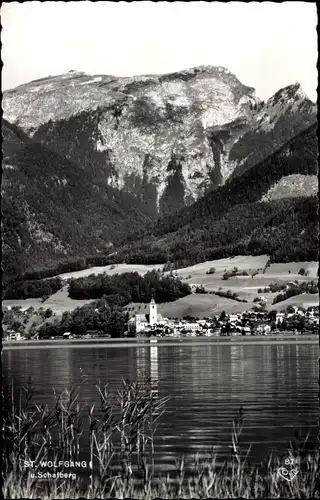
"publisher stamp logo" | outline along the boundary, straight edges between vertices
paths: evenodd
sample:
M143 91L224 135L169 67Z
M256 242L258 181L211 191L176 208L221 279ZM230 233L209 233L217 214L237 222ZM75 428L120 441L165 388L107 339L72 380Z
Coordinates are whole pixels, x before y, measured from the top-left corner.
M278 469L278 473L281 478L289 482L293 480L297 475L299 471L298 469L294 467L294 460L292 459L286 459L285 462L285 466L287 467L281 467Z

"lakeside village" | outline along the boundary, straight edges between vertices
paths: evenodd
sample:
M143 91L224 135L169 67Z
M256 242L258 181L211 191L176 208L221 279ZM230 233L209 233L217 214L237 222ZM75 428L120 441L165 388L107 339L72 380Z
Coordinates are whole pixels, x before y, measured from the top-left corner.
M138 336L204 336L255 335L263 335L279 333L284 331L297 334L318 332L319 324L319 307L310 307L306 312L296 307L289 308L288 312L278 312L274 311L268 312L245 311L241 313L228 315L223 312L217 317L192 320L186 318L181 320L164 318L157 311L157 305L152 298L149 307L149 314L137 314L130 319L128 323L128 333Z
M158 313L156 301L152 299L149 305L149 312L145 314L135 314L128 320L128 328L124 336L131 337L190 337L203 336L207 337L218 336L274 335L283 333L292 334L318 334L319 324L319 306L310 307L306 310L290 305L285 312L269 311L246 311L236 314L227 314L223 311L219 316L213 316L209 318L197 319L186 317L182 319L171 319L163 317ZM20 331L7 330L4 340L11 341L28 340ZM52 337L52 339L62 338L67 339L74 338L71 332L66 332L60 337ZM85 335L81 338L93 338L93 335ZM99 337L108 337L108 335L99 335ZM36 334L32 339L39 339Z

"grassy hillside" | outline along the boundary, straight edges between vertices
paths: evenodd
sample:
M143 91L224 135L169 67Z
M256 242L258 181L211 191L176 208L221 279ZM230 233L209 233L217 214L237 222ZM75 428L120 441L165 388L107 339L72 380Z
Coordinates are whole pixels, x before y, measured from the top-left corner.
M273 305L272 309L278 311L286 310L288 306L295 306L301 308L305 308L319 306L319 296L316 294L309 294L305 293L307 294L296 295L298 296L291 297L286 300Z
M89 276L93 274L97 275L105 273L109 276L116 274L137 272L142 276L148 272L154 269L162 269L163 265L162 264L156 265L146 265L124 264L113 264L113 265L94 267L72 272L63 273L58 276L62 279L76 279Z
M311 294L299 295L273 305L273 300L278 292L257 293L259 289L267 287L272 283L286 283L297 279L298 283L317 279L318 262L294 262L271 264L266 268L269 259L267 255L253 256L240 256L204 262L189 267L178 269L174 272L182 281L191 285L203 285L207 291L219 291L236 293L240 299L247 300L247 302L238 302L232 299L211 294L192 294L170 303L165 303L158 306L159 312L167 317L181 317L185 316L206 317L219 314L224 310L228 314L235 313L251 309L254 305L254 298L264 296L267 300L267 310L283 310L289 305L298 305L305 307L319 303L319 296ZM57 314L72 310L92 301L90 300L71 300L68 295L68 285L67 285L43 302L39 299L15 300L4 300L2 305L9 306L18 305L24 308L32 307L36 309L42 308L50 308ZM105 272L110 275L136 271L143 275L151 269L144 266L119 265L112 269L108 268L100 271ZM128 314L143 313L147 310L144 304L131 304L127 306ZM235 267L241 272L246 271L249 276L235 276L226 280L222 279L225 272L232 271ZM81 272L81 277L92 274L92 268ZM297 273L302 268L309 272L307 276L303 276ZM67 278L79 278L80 274L74 273ZM206 272L215 267L215 271L212 275ZM99 275L99 269L95 270Z
M252 301L257 297L266 299L266 306L268 310L284 310L290 305L295 305L301 307L307 307L319 304L319 294L308 294L298 295L276 304L271 304L279 292L268 292L258 293L258 289L264 289L272 283L287 283L294 280L300 282L311 281L317 278L318 262L294 262L274 264L266 267L268 256L237 256L233 258L220 259L216 261L208 261L182 269L178 269L173 273L190 285L203 285L207 291L219 291L236 293L239 298L248 302L239 302L232 299L211 294L193 294L182 298L172 303L158 304L158 310L164 317L181 317L185 316L206 317L213 315L219 315L223 310L228 314L240 313L245 310L250 310L256 304ZM145 304L129 304L127 308L130 315L145 312ZM223 275L236 267L240 271L246 271L249 276L237 276L224 280ZM297 272L302 268L309 272L307 277L301 275ZM206 274L212 268L216 269L213 274Z

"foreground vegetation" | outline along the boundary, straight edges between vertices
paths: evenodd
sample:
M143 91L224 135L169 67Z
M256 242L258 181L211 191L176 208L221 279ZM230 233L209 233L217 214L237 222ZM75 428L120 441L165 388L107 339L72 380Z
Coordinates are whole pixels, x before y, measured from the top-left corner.
M201 461L196 458L193 468L188 469L182 458L177 464L174 474L166 475L158 473L155 461L155 435L158 422L165 410L167 398L160 398L153 393L151 380L140 382L123 381L121 390L116 394L109 393L107 386L97 388L101 407L80 403L79 394L74 390L65 390L61 395L55 394L54 408L34 403L31 383L26 387L24 400L17 408L7 394L3 395L4 409L3 434L3 494L5 498L87 498L143 498L147 500L158 497L165 498L232 498L236 497L253 498L319 498L319 451L313 452L307 439L290 443L289 458L299 472L291 482L282 479L278 472L279 467L284 465L280 459L269 457L258 467L250 465L249 456L250 449L244 451L241 446L241 432L243 425L243 413L241 407L235 416L231 433L232 453L229 459L221 464L214 452L209 460ZM39 480L36 475L41 471L41 460L80 461L80 443L85 429L88 466L86 478L74 480ZM81 371L82 383L86 383L86 376ZM24 466L26 462L34 461L32 467ZM63 469L66 473L71 469Z

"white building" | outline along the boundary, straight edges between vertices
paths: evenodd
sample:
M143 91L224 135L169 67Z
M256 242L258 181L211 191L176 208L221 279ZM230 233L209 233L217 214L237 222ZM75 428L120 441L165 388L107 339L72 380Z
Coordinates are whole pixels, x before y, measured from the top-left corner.
M284 319L284 315L285 317L284 313L280 313L280 312L276 314L276 324L280 324L283 323Z
M7 334L7 340L14 341L24 340L22 339L26 338L22 336L20 332L11 331L10 329Z
M71 332L68 331L63 333L63 338L66 339L73 338L73 336Z
M271 326L267 324L268 325L259 325L257 329L257 332L261 334L267 335L268 334L271 332Z
M228 314L229 322L232 323L238 321L240 319L238 314L230 314L229 316Z
M245 335L251 335L251 328L249 327L243 327L242 330L243 331Z
M164 318L162 318L162 315L157 313L157 305L154 299L152 297L149 307L149 314L137 314L129 320L128 325L129 330L134 330L137 334L147 330L157 324L164 324Z
M157 305L155 302L154 298L152 298L149 307L149 322L150 326L156 325L158 321L157 312Z
M186 322L182 324L182 326L184 329L194 331L199 329L200 325L196 322Z

